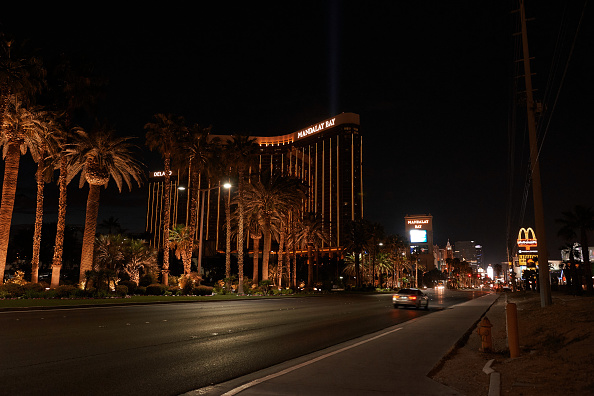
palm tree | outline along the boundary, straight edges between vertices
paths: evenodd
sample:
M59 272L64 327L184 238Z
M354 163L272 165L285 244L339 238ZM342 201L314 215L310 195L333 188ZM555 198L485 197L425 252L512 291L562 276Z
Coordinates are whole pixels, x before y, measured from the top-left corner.
M313 287L313 248L319 248L324 243L329 244L329 236L325 229L321 215L310 212L305 214L301 222L300 239L306 244L308 260L308 276L307 287Z
M123 270L131 277L129 278L138 285L140 277L140 271L142 270L146 273L152 273L158 270L156 255L156 252L151 248L148 245L144 240L134 239L129 239L124 251L125 263Z
M41 110L37 108L28 109L13 95L3 116L2 133L0 137L0 144L3 148L2 154L5 161L4 175L0 208L0 284L3 282L12 216L21 154L25 154L29 148L36 146L36 142L44 130Z
M562 212L563 218L556 219L556 222L562 226L558 234L568 240L576 240L579 232L579 238L581 245L583 264L587 290L589 294L594 293L592 278L592 270L589 258L589 247L588 232L594 230L594 210L590 207L576 205L573 212L569 211Z
M384 230L382 225L378 223L370 223L368 230L369 234L369 238L367 241L367 250L371 253L372 277L372 283L375 287L376 270L375 272L377 250L380 240L384 238Z
M237 186L238 226L238 247L237 251L238 255L238 294L243 294L243 277L244 256L243 252L244 248L244 227L245 217L244 204L243 200L245 179L250 168L254 163L256 156L259 152L259 146L254 138L246 136L235 134L225 146L224 156L226 165L236 173L238 182Z
M147 131L146 136L146 144L151 151L155 150L159 151L164 161L164 171L165 175L164 190L165 192L164 197L162 217L163 247L163 265L162 270L163 284L168 285L169 261L169 234L170 220L171 168L171 162L172 158L178 151L178 142L185 132L184 118L170 114L166 115L160 113L154 115L154 121L145 124L144 129Z
M29 104L36 94L40 92L41 88L45 85L45 77L46 71L43 67L41 61L35 57L23 55L23 45L18 43L12 38L0 32L0 129L5 127L4 120L8 110L9 103L16 98L20 103Z
M347 222L347 231L344 250L346 252L350 252L354 254L355 266L356 287L361 287L361 276L359 268L360 266L360 256L364 250L369 237L368 229L369 227L369 222L363 219L358 219Z
M101 234L96 237L94 247L94 259L92 269L95 270L105 270L118 271L123 269L124 262L124 253L126 241L126 238L120 234Z
M114 217L115 216L110 216L109 218L102 221L98 226L99 228L108 232L108 234L115 234L113 233L119 234L123 232L122 228L119 222L119 219Z
M174 251L177 259L182 259L184 270L184 275L189 275L191 271L191 249L194 239L189 227L187 227L182 224L178 224L171 229L169 233L170 246Z
M388 235L384 243L384 250L389 254L393 267L392 271L393 279L392 286L395 287L400 286L400 280L407 263L406 257L407 245L403 238L398 235Z
M274 178L264 175L258 180L254 180L246 184L243 199L246 215L257 220L262 231L264 238L262 269L262 280L268 280L269 276L268 270L269 260L272 242L273 218L279 213L285 214L301 205L303 199L306 195L307 189L301 180L293 177L287 177L279 176Z
M99 206L100 190L101 186L106 186L112 177L121 193L123 181L132 190L132 179L136 181L139 187L142 183L142 164L133 157L132 149L137 147L129 143L130 137L116 137L113 130L105 129L99 129L90 134L79 128L77 128L74 141L67 149L68 154L72 156L71 178L81 172L79 187L83 186L86 181L89 185L83 242L80 266L80 276L79 281L82 285L85 280L85 272L91 269L93 261L93 251Z

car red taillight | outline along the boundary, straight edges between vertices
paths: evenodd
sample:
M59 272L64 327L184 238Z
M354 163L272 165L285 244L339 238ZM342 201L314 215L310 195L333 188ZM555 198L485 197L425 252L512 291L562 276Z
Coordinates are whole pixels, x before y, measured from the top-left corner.
M411 300L415 300L418 298L415 296L409 296L409 299Z

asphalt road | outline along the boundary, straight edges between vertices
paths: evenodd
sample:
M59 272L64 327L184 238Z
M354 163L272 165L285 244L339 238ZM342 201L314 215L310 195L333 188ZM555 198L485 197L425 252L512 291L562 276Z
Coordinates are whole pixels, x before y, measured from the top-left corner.
M175 395L221 382L409 320L478 296L479 293L451 291L440 293L429 290L430 310L393 309L390 294L341 294L316 297L150 305L0 312L0 394L15 395L38 395L43 394L84 395Z

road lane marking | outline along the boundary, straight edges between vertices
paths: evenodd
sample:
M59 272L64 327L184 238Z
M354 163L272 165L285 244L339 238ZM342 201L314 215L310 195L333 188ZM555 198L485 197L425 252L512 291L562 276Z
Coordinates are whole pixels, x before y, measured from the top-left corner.
M346 351L364 344L395 332L401 330L402 326L373 337L342 348L338 350L320 356L308 361L291 367L281 371L252 381L231 390L223 394L222 396L233 396L251 387L289 373L293 371L307 366L332 356Z

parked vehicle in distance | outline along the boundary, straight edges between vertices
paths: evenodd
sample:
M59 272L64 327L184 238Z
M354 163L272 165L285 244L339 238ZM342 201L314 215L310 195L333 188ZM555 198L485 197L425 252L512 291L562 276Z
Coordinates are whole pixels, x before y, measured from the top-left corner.
M429 309L428 308L429 297L424 293L420 290L415 288L407 288L401 289L392 297L393 304L396 309L402 306L410 306L419 309L422 305L425 309Z

